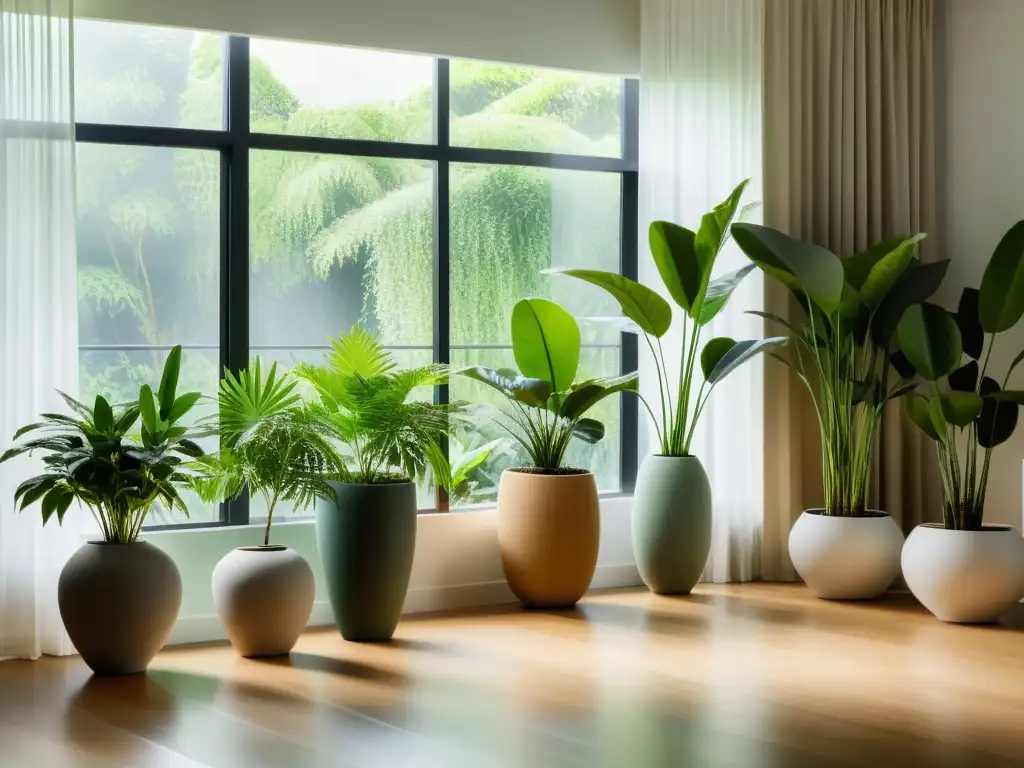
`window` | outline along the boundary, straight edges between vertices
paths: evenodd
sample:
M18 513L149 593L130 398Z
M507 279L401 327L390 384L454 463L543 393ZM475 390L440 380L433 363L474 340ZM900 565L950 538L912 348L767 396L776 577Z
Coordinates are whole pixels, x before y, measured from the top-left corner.
M403 366L435 361L506 366L512 359L507 317L517 298L538 295L554 298L582 320L581 375L613 375L636 367L636 340L585 319L618 310L602 292L539 273L545 266L579 266L636 273L636 82L607 77L92 21L76 21L76 106L78 111L80 367L83 397L101 390L132 398L142 380L154 380L168 348L179 343L185 348L183 375L213 403L220 370L245 366L255 355L283 366L322 359L328 340L356 323L375 330ZM595 470L602 491L628 490L635 474L637 414L633 400L611 398L599 406L607 437L596 446L574 445L572 461ZM463 505L493 500L501 469L525 461L515 444L484 423L481 429L456 435L449 448L454 460L485 443L494 445L488 460L474 471L472 492ZM241 499L215 509L190 498L191 520L156 516L153 525L243 524L266 516L256 500ZM478 383L458 377L423 397L500 404ZM426 510L448 506L424 488L419 501Z

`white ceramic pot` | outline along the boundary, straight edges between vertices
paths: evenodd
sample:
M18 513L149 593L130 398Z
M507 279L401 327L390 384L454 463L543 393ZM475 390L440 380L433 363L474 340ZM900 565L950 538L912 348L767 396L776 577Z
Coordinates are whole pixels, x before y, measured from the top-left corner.
M908 538L902 552L902 566L905 581L916 598L940 620L958 623L994 623L1024 596L1024 539L1015 528L1003 526L985 526L979 531L948 530L941 526L926 524L915 528Z
M238 548L230 552L219 561L212 575L213 598L222 622L233 645L240 655L250 657L281 655L289 653L307 624L313 605L315 588L313 572L306 560L293 550L283 546L270 545Z
M820 508L803 512L792 528L789 538L789 554L797 572L814 594L821 598L854 600L874 598L886 590L899 575L901 551L904 540L901 530L887 513L871 511L863 517L826 516Z

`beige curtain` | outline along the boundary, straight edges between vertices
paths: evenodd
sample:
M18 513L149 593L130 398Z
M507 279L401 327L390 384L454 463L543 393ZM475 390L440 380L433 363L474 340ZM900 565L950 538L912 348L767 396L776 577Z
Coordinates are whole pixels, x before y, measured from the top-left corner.
M933 55L934 0L772 0L764 5L764 219L769 225L824 246L841 255L850 255L891 234L934 231L935 209ZM765 450L766 470L763 569L765 579L793 579L786 543L791 525L802 509L821 505L820 460L817 429L806 393L783 366L769 365L765 372L766 398ZM895 411L885 421L876 454L877 467L872 482L874 499L908 530L941 507L929 476L935 456ZM793 316L787 291L767 280L765 301L769 312ZM921 258L932 259L936 243L924 241Z

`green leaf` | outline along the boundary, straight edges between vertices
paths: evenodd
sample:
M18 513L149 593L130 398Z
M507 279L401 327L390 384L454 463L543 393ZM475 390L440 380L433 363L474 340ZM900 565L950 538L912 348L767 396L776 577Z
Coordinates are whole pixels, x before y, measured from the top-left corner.
M783 346L787 343L788 339L784 337L775 337L765 339L740 341L734 345L720 358L715 367L707 377L707 381L712 387L743 364L762 352L768 352Z
M649 228L649 243L654 261L665 286L673 300L682 308L688 312L693 308L699 309L698 297L701 287L703 266L696 250L694 232L682 226L665 221L653 221Z
M897 334L901 350L916 370L925 379L933 382L959 368L962 356L961 339L956 322L950 313L935 304L926 303L912 305L907 309L898 325Z
M950 391L941 395L942 412L946 422L960 428L968 426L974 422L981 413L983 405L983 397L973 392Z
M925 301L933 295L939 287L949 266L948 260L923 264L913 263L903 272L875 310L871 323L871 336L874 343L878 348L884 349L890 346L900 320L908 307Z
M160 419L167 421L175 400L175 391L177 386L180 368L182 348L179 344L171 349L165 362L158 392L160 409Z
M149 384L143 384L140 388L138 402L143 425L150 434L158 430L157 416L153 393Z
M726 337L718 337L710 340L706 343L701 353L700 361L702 371L706 381L721 360L737 343L734 339Z
M11 441L16 441L24 435L45 425L43 422L37 422L35 423L31 423L20 428L16 431Z
M103 396L98 394L96 397L93 409L93 418L96 429L103 434L109 434L113 432L115 423L112 409L109 403Z
M605 431L603 423L593 419L589 419L585 418L578 421L573 425L573 434L589 444L595 444L603 438Z
M577 323L569 313L556 303L545 299L532 298L521 300L514 305L511 321L511 331L513 352L517 365L524 376L547 380L555 392L568 390L576 376L580 352L580 335Z
M122 435L128 432L138 419L140 414L140 409L136 404L127 408L116 421L114 430L115 434Z
M978 390L984 400L984 406L977 423L977 439L980 447L990 449L1009 440L1016 428L1019 418L1019 401L1015 395L1008 400L1002 400L999 396L1003 394L995 380L986 376L982 380Z
M659 338L667 332L672 323L672 309L668 302L653 290L637 282L616 273L595 270L565 269L546 269L543 273L562 274L582 280L602 288L616 299L625 315L636 323L644 332Z
M854 290L859 292L872 269L882 258L889 254L908 238L901 234L887 238L872 245L866 250L841 260L843 267L846 281Z
M713 269L719 253L729 237L729 228L735 216L740 200L750 179L745 179L739 183L725 200L719 204L710 212L704 215L694 241L694 248L699 266L700 281L695 300L689 311L691 318L698 320L703 312L703 305Z
M839 308L844 284L844 276L842 264L836 256L826 249L794 239L777 230L760 225L745 223L737 223L732 226L733 238L748 257L767 274L783 283L792 290L805 293L827 315L831 315Z
M941 439L932 422L930 415L930 407L928 398L919 394L915 394L902 399L903 410L909 420L930 438L936 441Z
M623 391L637 392L638 388L638 372L634 371L617 377L593 379L574 385L572 391L562 400L559 413L563 417L573 420L578 418L597 403L615 393Z
M979 313L982 326L986 333L1002 332L1014 326L1024 314L1024 220L1016 223L1000 240L983 274L980 289Z
M879 260L871 269L858 292L861 300L869 307L874 308L881 302L892 287L914 258L915 251L918 243L926 237L923 232L902 241L898 246Z
M182 395L175 400L167 416L165 417L168 423L172 424L181 418L190 411L202 396L200 392L191 392Z
M1018 405L1024 405L1024 391L1016 390L1000 390L985 396L996 400L1009 401L1017 404Z
M724 307L739 284L756 266L749 264L740 269L711 281L708 285L697 321L698 325L704 326L712 320Z
M552 391L551 384L544 379L523 377L511 369L500 369L496 370L479 366L475 366L458 372L469 378L482 382L501 392L508 397L533 407L544 407Z

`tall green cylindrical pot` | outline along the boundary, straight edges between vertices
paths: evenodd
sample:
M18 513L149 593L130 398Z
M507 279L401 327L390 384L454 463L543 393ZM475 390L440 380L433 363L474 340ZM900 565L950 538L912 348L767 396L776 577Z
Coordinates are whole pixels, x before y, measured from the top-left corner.
M359 484L331 483L337 495L336 503L318 500L316 507L316 527L318 548L336 623L344 639L357 642L383 642L391 639L400 620L411 574L416 539L417 513L416 489L412 482L381 484Z
M638 473L633 500L632 521L632 537L634 554L641 577L650 590L658 594L688 594L698 581L705 567L710 550L712 523L712 495L707 475L699 459L693 456L681 457L652 455L646 457Z

